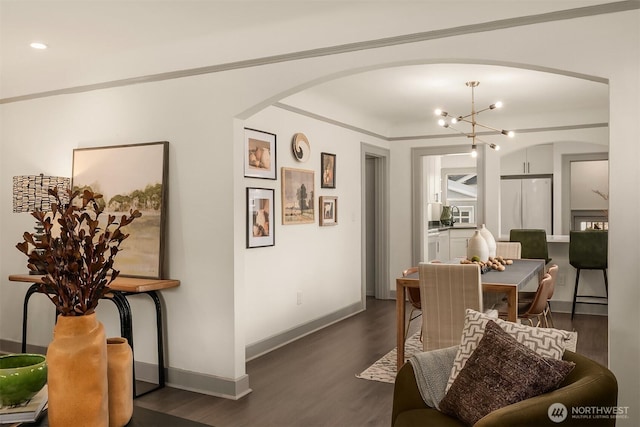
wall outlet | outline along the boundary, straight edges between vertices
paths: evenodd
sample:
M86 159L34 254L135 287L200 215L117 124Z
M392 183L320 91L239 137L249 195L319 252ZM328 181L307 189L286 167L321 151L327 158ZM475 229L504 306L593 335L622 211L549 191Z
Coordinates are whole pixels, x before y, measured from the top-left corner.
M566 275L562 274L559 274L557 280L557 285L560 286L564 286L566 283Z
M297 294L297 305L301 305L302 303L302 295L303 297L302 291L298 291Z

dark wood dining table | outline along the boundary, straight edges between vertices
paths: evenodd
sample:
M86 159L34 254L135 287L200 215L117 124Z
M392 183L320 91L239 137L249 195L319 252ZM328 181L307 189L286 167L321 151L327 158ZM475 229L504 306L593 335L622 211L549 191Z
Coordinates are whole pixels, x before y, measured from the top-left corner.
M517 322L518 291L524 287L533 279L540 281L544 273L545 261L536 259L514 259L513 264L508 265L504 271L491 270L481 275L483 292L492 292L506 294L508 306L507 320ZM419 281L418 272L404 277L400 277L396 279L397 360L398 370L404 363L404 351L406 320L405 312L406 296L406 288L419 288ZM460 263L459 259L448 261L452 263Z

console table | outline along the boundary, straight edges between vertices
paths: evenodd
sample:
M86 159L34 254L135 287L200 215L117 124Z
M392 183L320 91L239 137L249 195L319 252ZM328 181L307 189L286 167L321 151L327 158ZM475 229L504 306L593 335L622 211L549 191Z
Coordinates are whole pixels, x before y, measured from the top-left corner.
M158 375L158 383L156 387L136 395L134 379L134 396L138 397L165 386L163 328L162 314L163 310L162 301L158 291L180 286L180 280L136 278L118 276L109 286L110 293L104 296L115 304L119 312L120 320L121 336L127 339L133 352L133 323L130 305L126 297L130 295L146 294L152 299L155 305L156 313L157 343ZM32 283L25 296L23 306L22 343L22 353L26 352L26 343L28 307L28 303L32 294L39 292L39 286L42 282L42 276L25 274L15 274L9 276L9 281Z

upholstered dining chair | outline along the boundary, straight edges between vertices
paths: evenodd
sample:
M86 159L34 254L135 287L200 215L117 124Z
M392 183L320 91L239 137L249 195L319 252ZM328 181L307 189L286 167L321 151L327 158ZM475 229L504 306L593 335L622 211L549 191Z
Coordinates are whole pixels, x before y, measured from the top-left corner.
M521 259L521 253L522 247L520 242L506 242L500 241L496 243L496 256L501 256L506 259Z
M608 304L597 300L608 299L608 279L607 275L608 261L608 231L604 230L586 230L584 231L570 231L569 260L570 264L576 269L576 278L573 299L571 319L573 319L575 311L576 304ZM604 278L605 292L605 296L579 295L578 292L580 273L582 269L602 270ZM578 300L578 298L590 298L587 300Z
M480 267L476 264L420 263L419 268L420 291L423 323L422 330L424 351L453 346L459 344L465 320L465 310L469 308L478 311L482 311L483 303Z
M512 229L510 232L510 242L520 242L522 247L521 252L521 258L528 259L544 259L547 264L552 260L548 255L548 249L546 235L546 231L542 229Z
M408 320L405 332L405 341L408 336L408 332L411 322L416 319L422 315L421 307L420 290L419 288L413 288L409 287L406 289L408 301L411 305L411 309L409 315L409 320ZM405 277L418 272L418 267L412 267L407 269L402 272L402 276ZM419 337L422 339L422 329Z

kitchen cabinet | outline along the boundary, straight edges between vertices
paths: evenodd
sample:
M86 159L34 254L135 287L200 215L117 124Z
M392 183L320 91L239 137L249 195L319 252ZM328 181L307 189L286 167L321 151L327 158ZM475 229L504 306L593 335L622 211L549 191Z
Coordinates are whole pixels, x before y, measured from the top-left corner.
M426 203L441 203L441 156L423 156L423 173L425 180Z
M473 235L476 229L472 228L456 229L449 229L449 259L460 258L466 258L467 254L467 247L468 241Z
M445 261L450 259L450 235L449 230L429 230L427 234L427 252L426 261L429 262L435 260Z
M501 175L518 175L541 174L553 174L553 144L540 144L512 152L501 157L500 161L501 167Z

